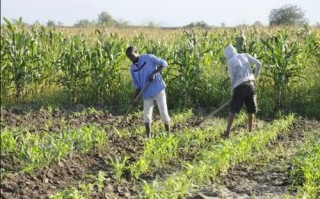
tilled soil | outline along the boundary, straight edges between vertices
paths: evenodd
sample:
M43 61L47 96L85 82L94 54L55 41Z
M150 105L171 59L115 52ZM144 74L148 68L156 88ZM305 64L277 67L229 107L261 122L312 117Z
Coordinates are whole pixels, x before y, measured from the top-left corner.
M17 160L12 157L1 155L1 170L7 171L1 174L1 198L11 199L12 198L46 198L52 194L62 190L68 187L77 187L80 182L92 182L90 175L97 176L99 171L103 171L105 175L104 187L102 191L92 191L91 198L133 198L138 196L138 190L137 186L142 185L142 181L133 181L127 176L123 176L121 182L116 181L112 167L109 158L130 156L130 162L136 161L143 153L145 141L143 137L137 136L133 136L122 138L115 135L108 142L106 149L99 153L91 152L84 154L73 154L58 163L52 163L44 168L39 169L28 173L20 172ZM229 170L227 174L223 176L219 186L210 185L197 194L194 198L200 197L223 198L248 198L254 195L263 198L272 198L285 193L291 183L289 172L290 168L286 157L279 157L273 160L272 165L279 165L274 167L262 166L259 163L252 165L252 163L243 163ZM5 109L1 110L1 129L6 128L11 128L24 126L31 132L38 132L44 130L59 133L65 125L73 127L77 127L88 124L96 124L104 127L107 129L117 124L121 118L113 115L107 111L103 110L98 113L90 111L85 111L84 107L78 105L75 110L63 111L47 111L43 110L26 113L18 109ZM288 135L279 137L276 142L270 143L270 147L278 145L286 145L289 147L295 147L294 143L304 138L306 133L311 130L316 128L320 128L320 122L300 119L296 122ZM130 128L141 125L141 118L135 116L130 118L128 122L123 125ZM144 180L152 179L165 172L161 169L151 175L140 176ZM175 124L172 130L178 130L185 126L194 124L191 120L188 124ZM79 111L86 112L83 114L75 114ZM288 166L287 170L277 168L282 168ZM179 166L172 163L172 167ZM50 125L47 124L50 119ZM95 186L94 189L99 190Z
M46 130L53 132L60 132L63 127L67 125L76 127L87 124L92 123L103 125L111 125L116 122L117 118L112 115L112 114L105 110L100 111L99 114L92 112L91 114L90 110L84 111L85 110L83 106L78 106L77 110L83 111L82 114L76 114L78 113L72 109L68 111L53 111L41 110L33 111L28 113L19 108L9 109L9 108L1 110L1 129L8 127L14 128L15 127L26 127L31 132Z
M264 155L266 154L256 154L250 162L244 162L232 168L230 168L226 174L220 176L221 180L217 183L212 185L208 185L191 198L196 199L202 198L205 199L216 199L220 198L229 199L246 199L250 198L265 199L283 199L287 195L295 195L295 190L291 189L292 181L290 174L293 168L292 166L291 159L299 150L300 146L308 135L308 133L315 129L320 129L320 122L314 120L298 119L293 125L289 133L279 135L276 141L270 143L267 149L269 153L275 153L275 149L279 147L285 149L285 154L276 154L271 158ZM320 130L316 133L320 134Z
M105 173L104 191L92 191L92 198L132 198L133 195L139 195L136 191L137 182L126 181L131 176L122 176L125 178L121 182L117 182L114 176L114 172L110 163L110 158L129 156L129 162L134 162L141 156L144 149L145 138L141 136L131 136L128 138L121 138L116 135L113 135L112 128L118 124L122 117L113 115L107 111L100 111L98 113L87 111L81 106L77 106L71 110L63 112L50 111L42 110L26 113L19 109L5 109L1 110L1 129L6 128L25 127L28 131L37 133L45 130L58 133L62 130L65 125L72 127L79 127L88 124L93 124L102 126L106 128L106 132L110 133L107 148L99 153L92 152L85 154L73 154L58 163L52 163L48 166L28 173L20 172L18 161L12 156L5 156L1 154L1 169L7 172L1 174L1 198L46 198L52 194L69 187L76 187L81 183L91 182L85 177L91 175L96 176L100 170ZM128 118L128 122L125 122L123 126L129 128L141 125L141 119L134 115ZM181 128L181 124L176 124L171 128L174 130ZM146 175L141 177L149 180L152 176ZM49 119L51 126L47 125ZM159 119L157 115L155 119Z
M120 196L125 195L129 196L136 193L132 190L130 191L126 189L125 182L120 185L114 180L113 171L108 158L127 155L129 156L138 158L143 148L143 144L138 148L139 143L137 141L137 145L128 145L126 140L115 140L111 140L115 145L108 145L108 150L106 150L105 154L90 153L86 154L75 154L68 157L58 163L53 163L46 167L29 173L17 172L10 172L3 174L1 186L2 198L45 198L51 194L64 189L67 187L74 187L78 186L80 181L86 182L87 180L85 176L92 175L97 177L98 171L104 171L106 180L105 183L105 193L111 192L112 193L116 193ZM11 164L4 161L6 165ZM99 197L97 198L104 198L104 196ZM132 185L127 187L132 187Z
M104 150L104 154L91 153L85 154L72 154L59 163L53 163L46 167L29 173L19 172L18 161L11 156L3 156L1 153L1 169L7 171L1 175L1 198L45 198L56 191L70 187L79 185L79 181L86 181L85 175L97 175L97 171L105 171L106 176L106 192L114 192L119 194L119 196L124 195L131 196L131 192L124 187L119 187L114 180L113 173L111 167L108 163L108 158L125 155L126 154L132 157L138 157L143 147L143 140L133 139L129 142L133 144L128 144L128 140L114 138L108 142L108 150ZM79 127L88 124L94 124L108 127L112 127L120 118L114 116L107 111L99 111L100 114L83 111L84 107L80 105L68 111L50 111L42 110L26 113L19 109L5 109L1 110L1 129L6 128L24 127L30 132L39 132L46 130L53 133L55 132L59 133L65 125L72 127ZM140 122L130 118L135 121L130 125L134 125ZM75 114L80 110L84 114ZM96 195L97 198L103 198L106 196L100 196ZM50 121L50 125L48 127L48 121Z

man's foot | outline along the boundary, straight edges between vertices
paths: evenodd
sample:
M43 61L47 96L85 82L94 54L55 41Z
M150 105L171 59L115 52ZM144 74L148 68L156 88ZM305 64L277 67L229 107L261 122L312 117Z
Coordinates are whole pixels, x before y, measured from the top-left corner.
M151 133L152 135L151 130L151 123L145 123L146 134L147 138L151 138L152 137Z
M230 131L224 131L222 135L222 138L227 139L230 137Z
M165 128L166 132L170 133L171 131L170 124L166 123L164 123Z
M146 137L148 138L152 138L152 133L150 132L146 132Z

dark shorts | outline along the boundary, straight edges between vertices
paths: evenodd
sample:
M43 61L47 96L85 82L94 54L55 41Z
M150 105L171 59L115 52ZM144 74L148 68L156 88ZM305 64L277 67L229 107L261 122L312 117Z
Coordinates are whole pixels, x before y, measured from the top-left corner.
M244 103L247 109L247 113L256 113L257 109L256 95L255 90L253 83L247 82L245 82L238 86L233 90L233 95L231 101L230 108L230 112L237 113L240 111L243 106Z

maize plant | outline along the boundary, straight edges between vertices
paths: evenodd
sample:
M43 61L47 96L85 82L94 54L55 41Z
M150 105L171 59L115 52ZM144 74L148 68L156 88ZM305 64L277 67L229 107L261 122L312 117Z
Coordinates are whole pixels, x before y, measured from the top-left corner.
M106 35L100 35L97 41L88 58L88 63L90 67L91 88L91 92L93 93L94 100L100 103L105 103L112 104L114 97L115 99L116 90L118 90L121 82L122 71L128 69L121 67L121 64L125 58L124 50L125 46L125 42L121 39L118 38L116 34L112 34L106 38Z
M56 64L60 69L62 74L59 81L62 85L70 94L69 102L75 103L80 101L83 93L82 91L87 89L88 78L90 73L89 62L87 57L90 55L90 51L87 46L87 42L82 38L78 36L76 36L71 39L70 43L66 47L58 60Z
M146 198L153 198L157 197L162 198L185 198L189 194L205 184L211 179L213 179L220 173L225 171L238 163L248 160L251 154L264 149L269 142L277 137L277 135L288 130L295 120L294 115L290 115L285 118L272 122L267 128L254 133L249 133L242 137L219 142L208 147L200 151L192 163L184 162L184 169L174 173L164 180L155 182L150 182L149 185L144 184L143 190L149 192L144 192ZM153 192L153 190L158 189L158 196Z
M6 23L1 34L1 96L5 97L6 101L12 99L12 92L15 92L15 97L16 101L21 101L21 99L35 94L39 94L51 87L55 82L56 75L53 75L56 70L53 64L58 57L62 48L64 41L61 33L47 28L35 25L30 27L24 25L21 19L14 23L10 23L7 19L4 19Z
M208 63L211 59L206 59L206 56L210 56L211 46L204 43L209 42L205 33L201 38L193 31L184 31L183 36L183 43L176 45L176 49L174 52L174 59L172 65L174 72L170 75L172 75L170 81L174 82L174 89L172 95L178 95L180 99L174 104L180 104L181 107L184 108L193 104L196 99L193 98L198 94L201 89L198 84L201 76L204 71L202 70L201 66L205 59Z
M120 157L115 157L115 159L110 158L110 161L112 166L114 170L116 181L119 183L121 180L121 178L126 167L126 163L129 158L130 157L126 156L122 158Z
M38 51L41 56L41 62L39 66L40 69L39 74L39 79L41 80L41 84L39 88L39 93L49 88L53 85L58 81L57 70L56 65L54 64L56 60L58 60L60 56L63 51L65 46L67 43L67 39L64 37L62 32L40 26L32 26L31 29L36 41L38 41L38 45L39 49Z
M174 44L165 42L149 40L145 42L144 45L143 49L145 49L146 53L154 54L155 55L161 58L163 58L167 60L167 61L169 65L172 59L173 59L173 55L172 53L174 49Z
M309 61L313 62L313 64L319 64L320 62L320 34L317 32L311 29L311 27L306 24L297 32L297 36L300 37L305 46L305 50L303 52L304 55L308 60Z
M293 160L294 168L291 173L291 175L293 178L293 185L298 188L298 196L302 198L318 198L320 195L320 156L320 141L319 137L313 137L308 141L301 147L301 151L295 156ZM319 130L314 131L319 133ZM312 134L312 132L309 133Z
M261 53L263 49L263 45L258 41L256 40L260 37L261 33L255 28L254 27L253 31L248 31L247 30L246 35L243 30L240 30L240 32L235 38L235 44L234 44L236 48L239 53L248 53L259 59L261 59L262 58Z
M301 53L303 50L303 46L298 38L291 39L291 38L287 30L280 31L275 35L268 35L260 40L264 44L263 51L263 60L265 64L265 75L273 80L274 88L274 110L278 111L284 108L284 102L288 91L290 87L290 83L294 78L301 77L301 73L305 67L305 65L301 63L302 59Z
M247 45L246 42L246 38L242 31L241 30L240 35L236 36L235 39L235 44L236 44L235 46L237 50L237 52L241 53L245 53L247 52L246 45Z
M21 101L23 92L26 92L27 86L35 81L35 79L40 79L41 73L41 55L39 52L39 41L35 39L33 34L32 34L23 27L23 24L21 18L16 25L11 24L8 20L4 18L6 24L3 35L1 37L1 41L2 45L1 50L1 83L3 83L3 87L1 89L2 94L7 95L6 90L10 88L13 82L15 89L15 98L17 101Z

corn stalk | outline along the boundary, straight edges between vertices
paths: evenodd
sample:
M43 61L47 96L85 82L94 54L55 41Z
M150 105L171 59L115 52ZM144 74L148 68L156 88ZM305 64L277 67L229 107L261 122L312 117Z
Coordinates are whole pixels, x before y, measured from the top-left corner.
M284 102L286 98L288 92L290 88L290 84L294 78L301 77L301 73L305 67L305 65L301 63L302 58L301 53L303 51L303 47L299 39L295 37L292 41L289 34L286 30L278 32L275 36L268 35L264 38L260 39L264 46L262 54L265 67L265 75L273 80L274 88L274 110L278 111L284 108Z

